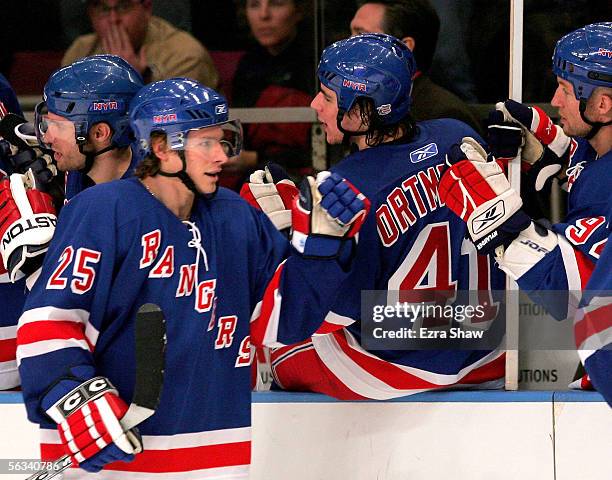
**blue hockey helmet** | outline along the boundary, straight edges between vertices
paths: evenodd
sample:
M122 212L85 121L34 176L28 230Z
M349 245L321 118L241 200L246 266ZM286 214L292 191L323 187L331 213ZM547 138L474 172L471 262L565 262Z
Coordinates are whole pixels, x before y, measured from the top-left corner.
M89 130L95 123L106 122L113 129L112 144L116 147L124 147L130 144L131 138L127 113L130 100L144 85L141 75L127 62L119 56L103 54L86 57L58 70L52 74L45 86L43 101L36 106L35 115L36 132L40 143L44 145L43 138L46 127L43 115L47 112L54 113L71 121L75 126L76 143L80 146L86 143Z
M168 144L172 150L184 150L188 131L220 125L224 130L224 138L221 143L229 158L240 153L242 141L242 132L239 120L230 121L228 117L228 104L226 99L216 91L188 78L173 78L155 82L146 86L132 100L130 106L130 124L138 143L137 148L138 157L143 158L150 153L150 141L151 133L157 131L166 133Z
M587 100L591 95L594 89L598 87L612 87L612 22L603 22L588 25L578 29L562 37L557 43L552 57L553 71L557 76L572 83L577 100Z
M393 36L377 33L366 33L336 42L324 50L318 67L318 76L321 83L336 93L340 118L352 108L358 98L363 97L371 99L383 124L390 125L398 122L410 111L412 83L412 78L416 72L416 65L412 52L405 44Z

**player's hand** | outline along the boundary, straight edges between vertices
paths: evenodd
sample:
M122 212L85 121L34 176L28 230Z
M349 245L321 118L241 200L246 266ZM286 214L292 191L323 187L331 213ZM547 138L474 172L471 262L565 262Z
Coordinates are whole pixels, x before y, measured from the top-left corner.
M129 408L107 378L97 377L78 385L71 390L68 389L75 384L66 380L59 382L45 398L51 396L57 398L59 391L68 392L50 406L43 404L46 412L58 425L59 434L66 452L71 458L74 465L78 465L86 471L94 473L100 471L106 464L118 461L132 461L135 454L142 452L142 443L137 431L124 429L120 421Z
M511 187L500 165L494 161L488 161L488 155L479 143L471 137L464 137L460 145L454 145L447 156L448 167L440 180L439 189L440 199L467 224L469 234L479 253L487 254L493 251L497 246L509 244L532 220L521 210L522 202L520 197Z
M337 256L343 240L354 237L361 227L370 209L370 201L347 180L328 171L318 173L316 180L311 176L306 177L301 184L299 197L294 199L292 215L293 230L292 243L296 249L305 255L319 258Z
M522 147L521 158L523 162L524 170L528 171L527 180L530 188L539 191L565 168L568 163L570 147L570 138L566 136L562 129L554 124L544 111L538 107L529 107L512 100L496 103L496 110L489 113L488 128L488 142L495 156L503 158L514 158L518 153L518 148ZM517 138L516 127L520 128L521 144Z
M290 180L288 175L283 168L276 164L271 163L265 167L265 170L258 170L250 175L249 182L244 184L241 189L240 194L248 203L265 213L279 231L287 231L291 226L291 210L294 198L298 196L299 192L293 181Z
M136 69L139 73L144 74L147 68L147 61L145 48L143 45L137 53L132 44L126 29L123 25L111 24L105 33L101 37L101 41L102 49L107 53L120 56Z
M6 269L12 282L16 281L21 272L27 276L37 271L40 267L54 232L57 220L52 200L49 195L36 189L36 181L31 171L25 175L13 174L9 179L5 178L0 181L0 253Z

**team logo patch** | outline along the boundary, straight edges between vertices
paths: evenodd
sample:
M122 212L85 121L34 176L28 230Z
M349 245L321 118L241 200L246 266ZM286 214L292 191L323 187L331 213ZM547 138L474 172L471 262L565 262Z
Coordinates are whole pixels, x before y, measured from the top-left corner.
M342 84L343 87L349 88L353 90L366 92L366 83L356 82L346 79L343 79Z
M163 115L154 115L153 118L153 123L158 124L168 123L177 120L177 115L175 114L165 114Z
M389 114L392 110L392 109L390 104L384 104L380 106L377 109L378 114L382 116Z
M485 230L486 229L505 215L505 209L503 200L500 200L484 212L476 217L472 221L472 230L475 235Z
M218 115L227 113L227 105L225 104L222 104L215 106L215 114L217 114Z
M431 143L427 145L411 152L410 155L410 159L412 163L417 163L434 156L438 154L438 148L436 143Z
M89 108L90 112L96 111L96 112L119 111L122 107L122 103L115 101L110 101L106 102L92 102Z

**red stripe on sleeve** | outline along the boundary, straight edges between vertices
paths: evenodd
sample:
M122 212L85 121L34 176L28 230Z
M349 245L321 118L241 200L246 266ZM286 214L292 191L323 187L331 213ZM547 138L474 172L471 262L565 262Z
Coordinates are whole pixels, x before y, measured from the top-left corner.
M252 344L256 346L262 346L265 334L274 306L274 301L275 293L278 289L280 284L280 280L284 264L284 262L280 264L268 285L263 295L261 313L250 325L251 339Z
M612 327L612 304L608 304L594 310L586 313L583 319L576 323L574 327L576 344L578 348L590 337Z
M24 345L49 340L75 339L87 341L90 350L93 351L93 347L85 336L84 329L84 325L80 323L68 321L37 321L22 325L18 330L17 341L18 345Z

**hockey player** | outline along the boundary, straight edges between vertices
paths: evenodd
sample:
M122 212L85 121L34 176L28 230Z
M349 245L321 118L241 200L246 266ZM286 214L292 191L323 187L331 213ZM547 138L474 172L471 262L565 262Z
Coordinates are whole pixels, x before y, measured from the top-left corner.
M300 344L275 349L271 354L273 375L280 388L324 393L342 399L386 399L429 390L461 386L498 387L504 376L504 354L500 351L479 350L384 350L368 351L361 346L361 294L363 290L416 291L427 293L445 291L503 289L503 275L492 267L485 256L477 260L473 247L465 240L465 226L442 205L437 194L437 185L446 150L468 132L475 135L471 128L457 120L439 119L415 124L410 115L410 94L415 65L412 53L402 42L385 34L363 34L333 44L323 52L318 69L320 91L311 104L324 128L327 140L331 145L349 141L357 151L333 167L332 171L348 179L372 201L373 207L360 232L354 269L341 288L342 293L333 305L319 334ZM489 320L498 313L489 300Z
M612 22L587 25L558 40L553 57L553 70L557 77L558 86L551 104L559 109L562 130L572 138L570 146L570 166L567 170L568 184L568 213L566 221L547 230L534 223L521 208L522 200L510 185L496 163L486 161L486 153L472 141L463 142L461 148L466 159L453 165L442 177L440 192L448 207L467 222L470 235L480 253L495 252L500 267L534 298L542 291L571 291L575 297L587 287L594 265L598 260L607 240L606 215L611 196L609 173L612 166L612 57L610 50L612 39ZM575 300L568 305L547 305L552 314L559 318L574 318ZM535 122L522 113L521 124L534 130ZM576 324L577 339L581 345L587 339L577 334L580 327ZM541 115L534 109L528 114L537 120ZM545 130L553 131L551 122L547 118ZM588 335L596 335L596 331L587 329ZM511 104L516 112L524 109Z
M130 120L143 158L133 178L96 186L76 196L64 207L40 277L26 303L18 331L18 356L29 419L43 426L43 459L55 458L67 451L83 469L93 473L104 467L109 471L92 478L219 478L230 479L247 478L250 459L250 343L274 345L296 342L311 335L320 325L334 288L321 289L317 279L328 278L331 286L341 284L350 265L351 241L367 212L367 200L342 179L327 172L316 181L310 176L295 211L300 254L294 251L261 211L254 210L235 193L216 186L223 165L240 151L241 130L238 122L229 120L226 98L194 81L180 78L148 84L130 103ZM157 303L165 314L167 335L164 384L157 413L140 425L142 440L126 433L119 422L134 391L133 315L142 303ZM115 386L101 391L99 396L64 419L58 407L90 379L105 376ZM85 472L72 469L65 478L81 478Z
M68 66L60 69L51 76L44 89L44 100L35 107L35 123L41 144L54 151L54 158L60 171L67 172L66 185L66 200L70 199L86 187L131 175L131 168L135 163L130 146L130 135L127 111L130 100L143 85L143 81L139 73L120 57L113 55L94 55L75 62Z
M612 329L611 324L612 312L612 204L611 202L607 218L607 225L608 239L594 270L586 286L581 308L577 312L575 323L575 341L581 359L589 377L580 379L583 383L587 382L603 395L610 406L612 406Z
M16 325L24 303L25 281L22 277L18 283L12 283L1 259L0 260L0 296L3 300L3 312L0 316L0 390L12 389L19 385L19 378L15 359L16 339ZM11 86L1 74L0 76L0 121L8 112L21 115L21 110L15 94ZM0 159L0 179L13 173L10 164ZM3 193L0 189L0 199Z
M141 77L132 67L119 57L108 55L99 55L85 58L52 74L44 88L45 100L36 107L36 130L40 144L51 149L57 166L68 175L66 192L69 199L87 185L113 180L127 174L132 154L129 149L127 107L129 101L142 85ZM18 318L23 308L24 276L30 289L35 281L55 225L55 209L49 195L34 188L28 188L26 199L24 182L30 187L36 187L37 175L29 176L14 175L11 182L6 178L0 185L0 230L2 259L8 271L1 276L7 281L18 281L15 285L0 285L7 294L7 300L0 337L0 362L2 374L6 381L0 380L0 388L11 388L20 385L15 358L15 338ZM37 229L28 228L32 223L39 225ZM8 173L27 173L22 170ZM84 175L89 165L88 176ZM13 307L9 302L17 302Z

